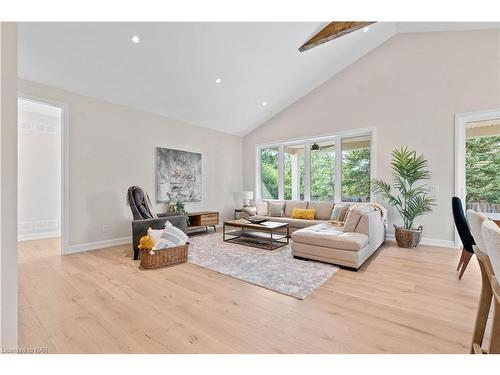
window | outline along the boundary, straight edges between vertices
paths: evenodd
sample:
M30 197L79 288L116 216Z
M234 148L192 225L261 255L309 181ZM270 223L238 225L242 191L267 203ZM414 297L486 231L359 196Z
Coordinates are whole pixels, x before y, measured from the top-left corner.
M342 139L342 201L351 202L368 202L370 199L370 137L355 137Z
M335 197L334 178L335 180L335 141L329 140L331 141L313 142L311 146L310 161L311 159L311 200L326 201L333 201Z
M366 130L357 132L350 132L345 134L328 136L261 146L257 146L256 199L271 199L333 201L345 201L364 202L370 200L371 159L371 132Z
M279 178L279 147L274 147L272 148L263 148L260 153L261 167L261 195L263 199L278 199L279 185L278 186Z
M304 144L300 144L296 145L284 146L284 199L289 200L304 200Z
M480 121L472 123L468 123L466 127L466 142L465 167L466 189L466 208L482 212L500 214L500 119L495 120Z

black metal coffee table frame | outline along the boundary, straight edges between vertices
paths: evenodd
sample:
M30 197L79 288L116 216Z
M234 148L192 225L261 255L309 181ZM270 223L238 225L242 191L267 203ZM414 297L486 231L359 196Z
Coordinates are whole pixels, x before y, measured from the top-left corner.
M288 223L267 222L260 224L254 224L242 219L238 220L226 221L223 224L223 242L232 242L243 245L269 250L274 250L289 244L289 227ZM225 228L239 228L236 230L228 230Z

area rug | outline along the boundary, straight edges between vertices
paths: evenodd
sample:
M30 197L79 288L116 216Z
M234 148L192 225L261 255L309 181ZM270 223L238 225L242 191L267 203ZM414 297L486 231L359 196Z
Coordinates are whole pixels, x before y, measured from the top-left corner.
M292 257L290 244L272 251L260 249L228 242L223 242L221 232L204 235L194 235L190 239L188 262L268 289L300 299L304 299L337 272L338 267L324 263L297 259Z

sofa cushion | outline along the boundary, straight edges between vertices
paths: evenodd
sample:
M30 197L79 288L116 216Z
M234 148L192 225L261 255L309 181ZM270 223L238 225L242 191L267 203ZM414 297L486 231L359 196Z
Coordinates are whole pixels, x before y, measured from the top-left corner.
M370 204L357 204L352 207L349 211L345 220L344 227L344 232L355 232L359 222L362 216L370 212L375 211L375 208Z
M311 208L316 210L316 213L315 218L321 220L329 220L331 217L334 206L333 202L323 201L311 201L310 203L309 201L307 208Z
M274 201L270 201L269 200L268 205L269 216L274 217L283 217L284 215L284 209L285 205L284 202Z
M316 211L315 209L303 209L295 207L294 207L292 211L292 218L299 219L313 220L315 219Z
M262 202L255 202L256 211L256 215L263 216L269 215L268 214L268 202L260 201Z
M288 200L286 201L285 202L285 215L286 217L290 217L292 216L293 208L307 209L307 202L305 201L300 201Z
M338 249L354 251L358 251L367 246L369 241L368 236L362 233L346 233L327 223L323 223L301 229L292 233L291 237L294 242L302 243L306 244Z

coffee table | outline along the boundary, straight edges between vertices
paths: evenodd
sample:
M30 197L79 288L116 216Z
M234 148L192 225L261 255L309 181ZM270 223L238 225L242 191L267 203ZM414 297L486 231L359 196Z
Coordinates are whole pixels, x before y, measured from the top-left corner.
M267 221L260 224L255 224L243 219L223 221L223 241L228 242L232 242L240 244L269 250L273 250L289 244L289 227L288 223L275 222L271 221Z

